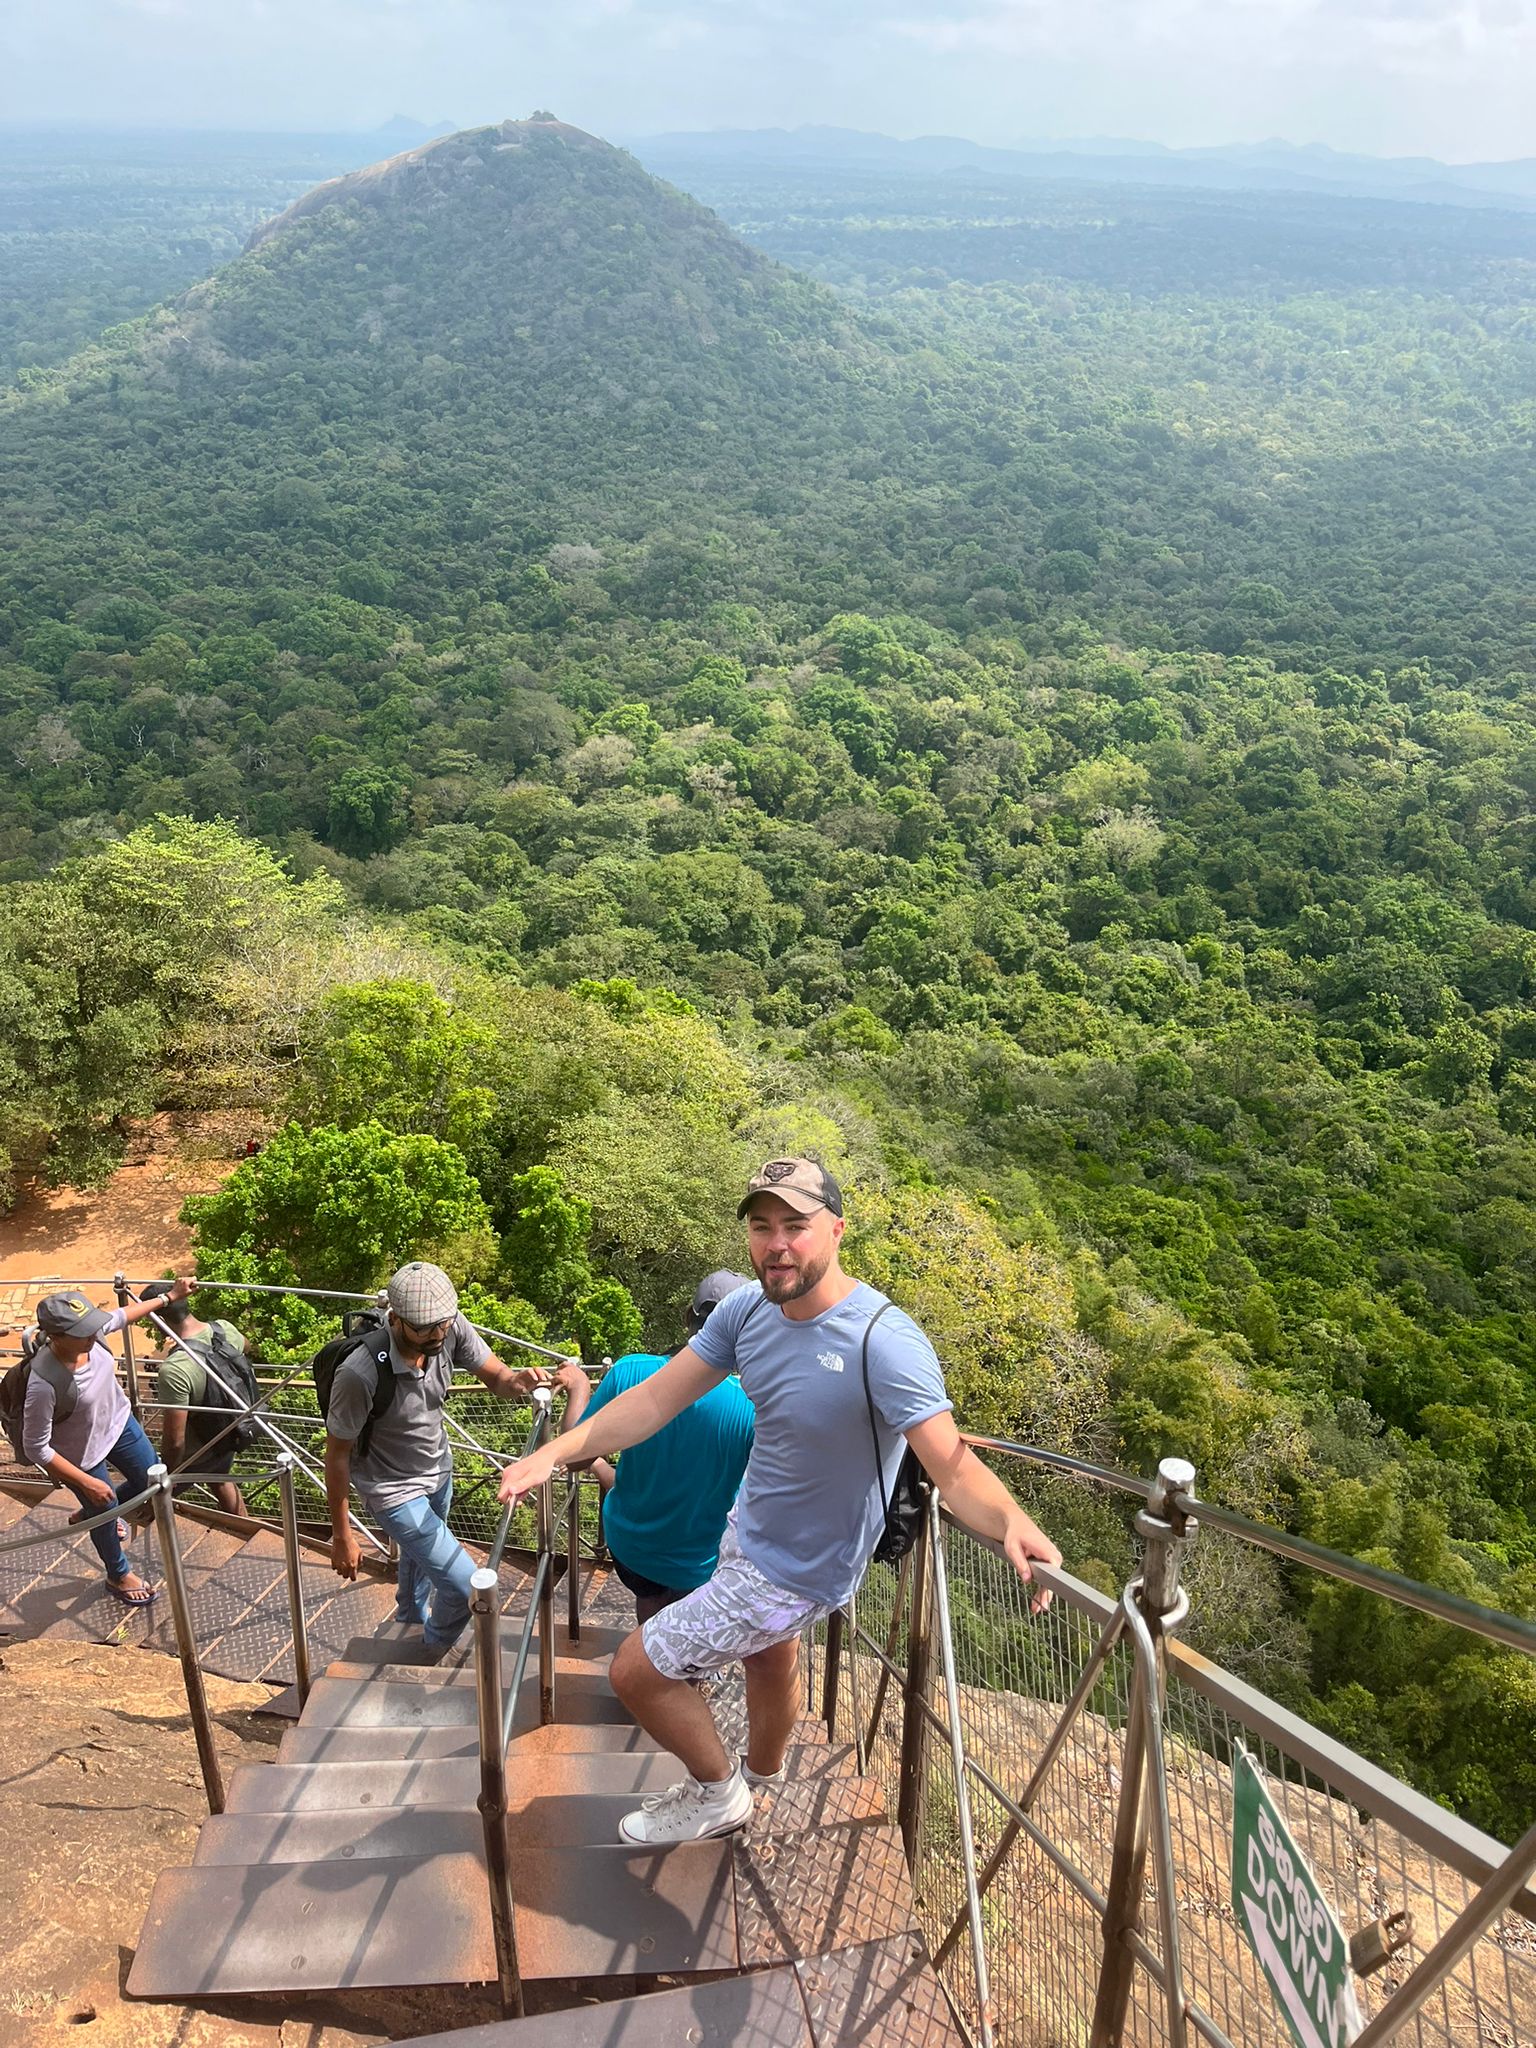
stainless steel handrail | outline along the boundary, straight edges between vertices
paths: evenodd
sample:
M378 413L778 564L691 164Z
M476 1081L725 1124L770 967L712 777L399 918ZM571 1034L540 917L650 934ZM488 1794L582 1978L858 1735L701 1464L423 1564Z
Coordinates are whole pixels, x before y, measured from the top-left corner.
M161 1468L151 1468L152 1485L128 1499L116 1501L93 1516L76 1521L66 1519L59 1527L0 1542L0 1556L19 1551L45 1543L67 1540L71 1542L80 1535L89 1533L154 1502L159 1490L153 1479L154 1471Z
M1536 1624L1353 1558L1183 1491L1172 1497L1177 1510L1307 1569L1357 1587L1527 1654L1536 1655ZM966 1435L965 1441L975 1449L1007 1455L1036 1468L1110 1487L1146 1501L1153 1496L1153 1485L1105 1467L1004 1439Z

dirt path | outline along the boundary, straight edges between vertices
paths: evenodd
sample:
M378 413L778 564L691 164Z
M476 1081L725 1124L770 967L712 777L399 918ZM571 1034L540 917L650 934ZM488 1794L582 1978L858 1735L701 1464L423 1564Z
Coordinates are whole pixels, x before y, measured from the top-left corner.
M101 1189L64 1188L30 1193L9 1214L0 1214L0 1323L15 1322L28 1311L44 1281L90 1281L93 1298L107 1298L102 1292L119 1269L140 1280L188 1265L190 1235L178 1216L186 1195L216 1188L236 1163L246 1126L225 1128L223 1120L200 1119L194 1128L182 1120L159 1115L136 1129L125 1163Z
M85 2041L101 2048L350 2048L491 2020L497 2011L486 1990L424 1990L218 2001L199 2006L130 2003L120 1991L158 1871L190 1860L205 1805L178 1663L153 1651L47 1640L6 1646L0 1659L0 1707L5 1719L5 1754L0 1769L6 1855L0 1859L0 2048L42 2048ZM270 1759L283 1723L252 1716L270 1689L209 1676L206 1681L225 1777L240 1763Z

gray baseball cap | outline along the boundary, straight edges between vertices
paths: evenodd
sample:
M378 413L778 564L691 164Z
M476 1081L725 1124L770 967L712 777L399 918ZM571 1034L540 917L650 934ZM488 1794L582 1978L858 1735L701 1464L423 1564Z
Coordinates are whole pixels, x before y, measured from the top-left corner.
M387 1296L389 1308L415 1330L426 1330L457 1315L459 1305L456 1289L444 1270L430 1262L412 1261L396 1271L388 1281Z
M688 1312L689 1329L696 1331L702 1326L715 1306L741 1288L754 1284L744 1276L727 1270L718 1270L707 1276L695 1290Z
M83 1340L98 1337L111 1319L112 1312L92 1305L83 1294L73 1292L55 1294L38 1301L36 1312L38 1325L46 1336L59 1336Z

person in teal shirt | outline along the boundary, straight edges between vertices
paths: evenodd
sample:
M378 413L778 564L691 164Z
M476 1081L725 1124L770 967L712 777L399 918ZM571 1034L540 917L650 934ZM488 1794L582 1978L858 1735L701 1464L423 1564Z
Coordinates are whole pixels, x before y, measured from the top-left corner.
M721 1539L751 1452L754 1427L754 1408L733 1374L680 1413L655 1436L623 1453L604 1500L603 1529L620 1580L634 1596L639 1623L706 1583L716 1569ZM668 1360L661 1355L636 1353L618 1359L594 1391L584 1371L572 1363L557 1375L568 1396L561 1433L659 1371ZM713 1272L695 1291L686 1322L690 1339L696 1335L717 1303L751 1282L736 1273Z

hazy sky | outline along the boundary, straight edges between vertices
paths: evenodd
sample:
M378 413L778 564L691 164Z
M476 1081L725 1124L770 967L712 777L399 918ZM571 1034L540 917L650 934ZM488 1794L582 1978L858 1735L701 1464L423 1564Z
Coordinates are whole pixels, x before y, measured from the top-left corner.
M517 0L0 0L0 121L318 128L373 126L397 111L469 125L542 107L605 135L631 137L666 129L832 123L907 135L945 131L999 144L1037 136L1120 135L1186 144L1284 137L1382 153L1426 153L1459 160L1536 154L1536 0L546 0L536 7Z

